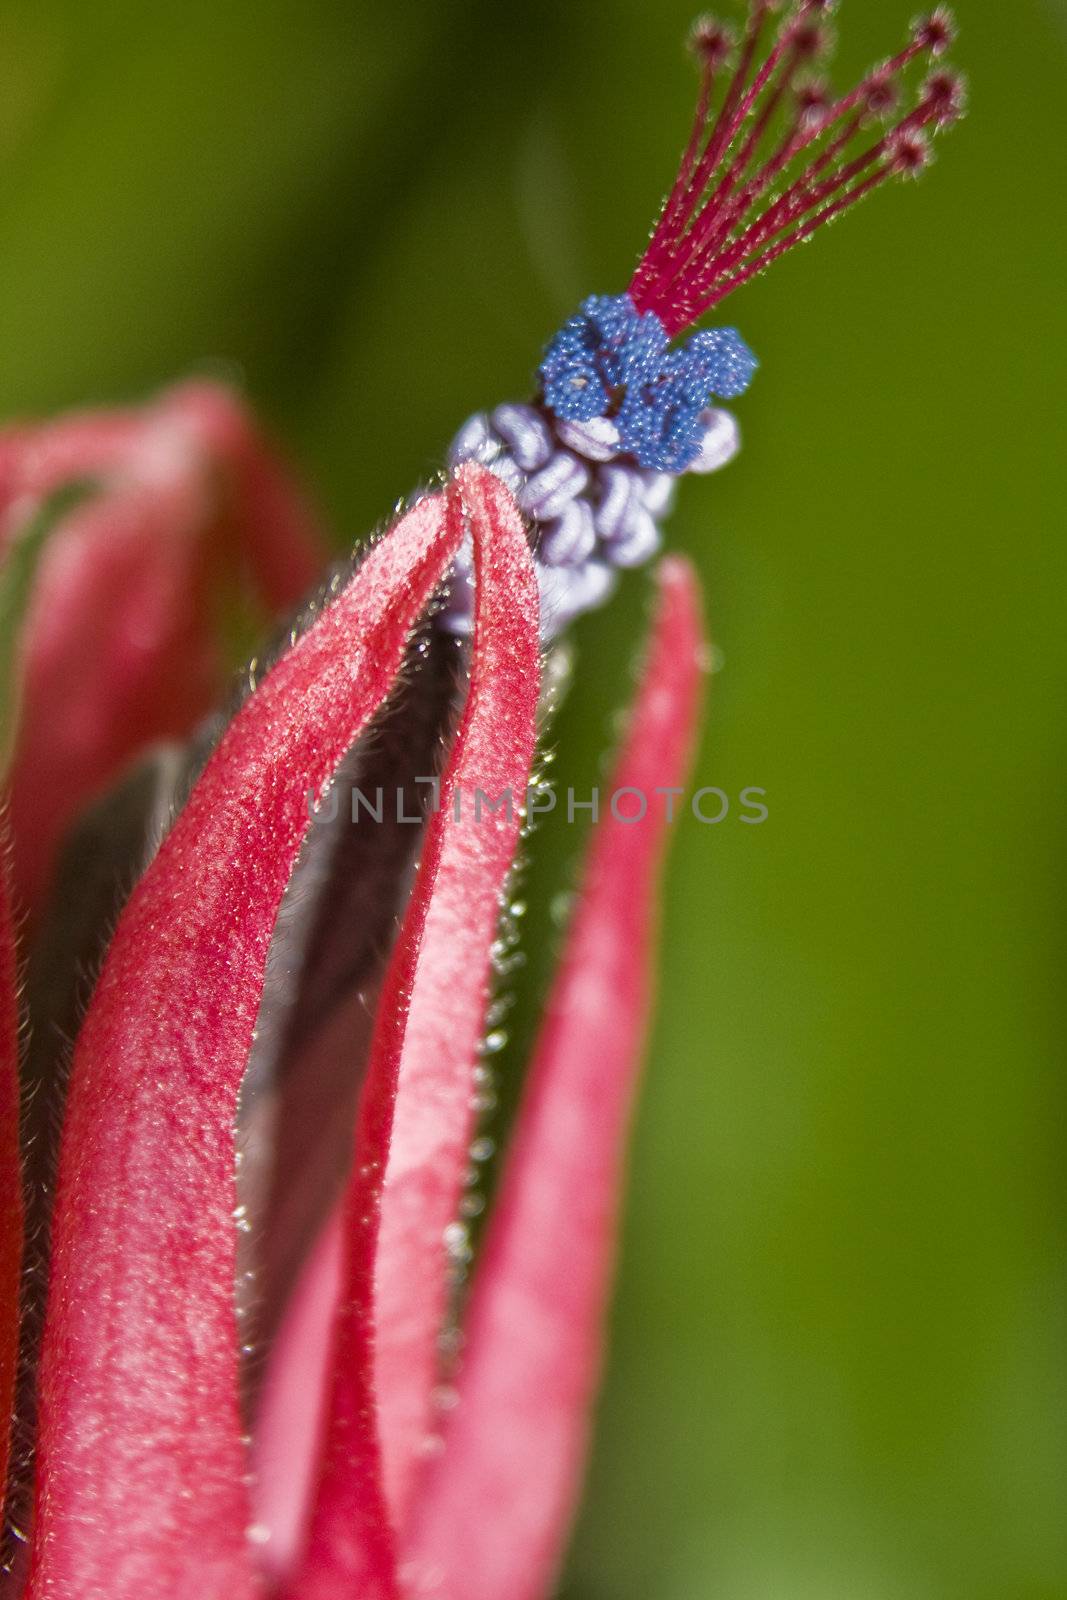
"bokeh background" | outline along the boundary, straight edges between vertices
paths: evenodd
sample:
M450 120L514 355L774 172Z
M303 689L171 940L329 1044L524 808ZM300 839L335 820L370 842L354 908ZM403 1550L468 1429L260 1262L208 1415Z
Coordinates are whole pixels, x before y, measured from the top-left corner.
M1067 1597L1067 1256L1064 961L1067 956L1067 656L1062 401L1067 14L1059 0L959 0L973 111L925 182L886 195L739 296L730 309L764 366L741 411L747 449L727 474L685 488L671 535L703 572L719 656L697 776L702 783L767 789L768 822L678 828L667 896L660 1012L634 1150L611 1356L588 1489L561 1591L568 1600L1057 1600ZM302 468L343 543L366 530L438 462L454 426L476 406L525 394L540 345L585 292L622 288L684 137L694 84L682 48L688 0L543 0L538 7L464 0L0 0L0 412L7 417L138 396L193 368L240 380ZM579 672L554 736L566 782L595 782L647 606L647 579L635 574L614 606L578 629ZM548 911L578 856L577 830L547 827L536 837L527 950L533 984L544 978L555 933ZM852 69L896 44L908 1L847 0L842 65ZM517 1010L504 1098L530 1018L529 1002Z

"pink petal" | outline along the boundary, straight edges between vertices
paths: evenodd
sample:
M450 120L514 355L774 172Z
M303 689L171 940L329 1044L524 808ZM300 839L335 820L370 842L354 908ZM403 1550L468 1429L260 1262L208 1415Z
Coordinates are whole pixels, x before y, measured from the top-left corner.
M190 429L204 453L224 476L229 492L229 519L233 538L248 577L272 614L295 607L315 583L325 563L324 546L315 516L277 452L268 442L233 393L218 384L190 382L163 396L157 408L161 416L174 418Z
M268 1572L277 1580L286 1577L301 1553L313 1503L319 1447L326 1421L329 1369L334 1321L341 1292L344 1246L342 1212L339 1207L329 1219L298 1281L271 1350L252 1439L254 1481L252 1487L256 1523L263 1531L262 1555Z
M16 948L5 862L0 858L0 1483L6 1485L17 1354L23 1211L19 1141L18 1037L16 990Z
M462 534L461 520L438 495L420 502L370 553L350 583L269 674L233 721L119 923L75 1050L62 1148L49 1298L41 1366L38 1494L29 1593L33 1600L146 1600L242 1600L261 1591L248 1531L247 1457L238 1405L234 1128L237 1098L254 1028L274 919L308 824L306 790L320 790L392 686L410 629Z
M41 425L17 425L0 431L0 554L13 526L21 520L26 501L37 501L72 479L91 477L105 483L129 468L146 441L177 426L225 481L232 535L244 556L249 576L272 613L296 606L315 582L326 557L316 518L280 457L235 394L222 385L194 380L170 390L151 406L70 414Z
M672 559L660 567L660 599L651 650L625 744L608 793L632 786L650 799L647 820L627 825L606 814L594 833L584 886L533 1061L517 1128L472 1294L455 1409L419 1501L402 1555L407 1595L469 1600L542 1600L551 1587L579 1484L601 1356L602 1322L616 1235L621 1156L646 1026L657 880L664 830L658 787L682 783L695 726L703 651L695 577L686 563Z
M0 430L0 554L12 532L25 515L27 502L37 502L72 480L93 476L103 478L121 467L145 429L145 413L131 409L109 411L73 413L44 424L21 424Z
M358 1129L354 1172L346 1202L347 1282L337 1326L328 1433L306 1564L292 1592L302 1600L367 1600L396 1593L388 1568L392 1548L388 1523L401 1523L432 1428L439 1339L448 1296L445 1230L457 1215L471 1134L473 1075L486 1009L494 939L506 882L515 852L534 747L539 681L538 592L523 522L509 491L486 470L468 465L456 474L476 545L477 605L470 694L441 787L441 808L430 823L416 885L383 988ZM360 1524L380 1455L388 1508ZM510 790L515 806L474 817L477 790L494 799Z
M19 900L35 906L45 889L57 843L75 815L146 739L186 734L213 703L222 672L206 623L209 610L210 552L202 535L210 510L208 476L182 452L147 479L135 480L79 506L52 535L42 557L24 631L23 712L12 773L12 819Z
M234 396L218 385L187 384L142 410L76 414L36 428L15 428L0 435L0 554L42 498L71 480L88 479L96 485L95 498L61 522L43 555L25 630L24 716L12 783L18 900L32 907L42 898L57 842L89 798L112 780L125 761L151 739L186 735L219 696L223 673L214 638L213 581L240 566L270 612L295 607L312 586L325 558L308 508Z

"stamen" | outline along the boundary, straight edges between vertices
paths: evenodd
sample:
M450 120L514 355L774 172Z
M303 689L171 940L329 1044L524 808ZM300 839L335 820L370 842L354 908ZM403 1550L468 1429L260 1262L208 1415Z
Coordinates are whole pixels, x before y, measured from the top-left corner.
M660 266L674 260L673 253L728 143L727 132L743 95L750 70L755 59L764 24L774 0L751 0L739 63L729 84L719 116L709 132L711 81L707 85L709 93L701 95L686 157L631 287L631 296L637 305L641 277L655 280ZM697 156L706 137L703 155Z
M931 15L919 21L916 27L916 35L923 47L936 57L945 53L955 41L957 31L953 15L948 6L940 4Z
M951 17L944 5L913 24L906 46L836 98L811 68L832 43L828 20L837 0L751 0L739 41L727 26L705 15L690 34L701 77L695 117L675 181L627 293L589 296L548 342L539 368L539 390L530 403L505 405L470 419L452 443L450 461L477 460L510 487L531 523L545 638L608 595L620 570L645 561L660 544L660 527L681 474L713 472L730 460L740 446L737 423L717 404L745 393L758 363L736 328L716 327L672 344L673 336L738 287L891 178L919 175L932 158L931 136L962 114L965 92L961 77L938 64L915 89L914 63L937 61L953 38ZM471 629L470 560L461 552L438 620L460 636Z
M695 24L691 36L691 47L701 64L701 87L697 110L691 135L683 160L678 183L675 188L675 199L679 202L694 173L709 113L712 92L717 74L728 63L734 44L733 34L726 26L706 16Z
M760 65L757 57L773 0L751 0L737 64L713 123L711 106L715 79L728 57L729 31L705 18L693 33L703 72L696 116L677 180L630 285L629 296L640 314L654 312L669 336L677 334L742 283L859 200L889 177L917 173L930 159L930 136L960 117L964 99L962 79L940 67L929 75L912 110L861 154L851 153L856 139L870 123L892 115L913 62L941 57L956 37L952 13L943 4L913 24L908 43L838 99L829 101L819 86L798 81L801 68L829 46L825 18L834 8L831 0L792 0Z
M796 106L796 119L794 126L798 131L801 126L808 126L822 119L830 104L830 93L828 84L822 79L811 79L797 85L795 96Z
M928 136L921 132L913 132L909 131L896 136L890 148L891 161L894 170L905 176L916 176L929 165L933 158L933 150Z
M767 64L774 66L774 73L766 76L766 93L747 137L703 207L700 216L690 231L684 252L680 252L669 273L660 273L656 287L657 296L668 299L674 283L684 280L686 272L726 238L735 222L749 209L757 192L766 186L760 174L758 184L753 178L738 191L738 182L748 174L762 139L794 80L799 67L828 48L829 41L825 29L799 20L792 30L785 29L780 43L785 42L786 49L773 53ZM753 97L751 110L756 111L758 99ZM727 204L732 192L736 197Z
M917 177L933 161L933 149L927 128L943 128L961 114L964 100L964 82L957 74L942 72L928 78L917 107L872 147L815 188L803 191L803 198L772 226L762 228L762 239L749 235L734 249L732 265L742 260L740 270L718 281L699 314L765 269L794 246L801 243L892 176ZM808 218L786 236L752 259L752 250L800 217ZM875 162L875 167L865 178L860 175Z

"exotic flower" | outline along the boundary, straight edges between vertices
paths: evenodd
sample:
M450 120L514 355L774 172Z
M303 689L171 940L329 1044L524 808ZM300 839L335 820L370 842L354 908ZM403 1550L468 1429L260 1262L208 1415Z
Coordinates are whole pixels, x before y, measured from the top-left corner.
M537 752L545 640L656 550L678 477L721 467L739 447L734 418L711 403L743 394L757 363L735 329L682 333L728 293L885 180L925 162L928 136L960 112L960 81L939 67L906 112L895 109L911 64L943 54L953 29L943 6L915 25L906 48L837 99L807 74L827 45L826 0L796 0L771 30L772 0L753 0L740 42L708 19L694 30L701 98L679 176L626 294L589 297L546 347L536 396L469 419L452 445L449 472L327 586L248 673L233 716L162 752L89 813L67 841L50 913L36 923L26 986L32 1031L22 1064L37 1134L24 1150L29 1248L51 1241L43 1329L34 1277L21 1294L16 919L0 872L0 1408L17 1409L11 1503L18 1539L1 1592L37 1600L544 1600L551 1587L580 1478L613 1252L620 1160L647 1012L657 867L670 810L646 801L679 788L692 742L704 655L695 575L677 558L662 562L650 644L612 786L640 803L599 821L468 1295L456 1304L468 1160L487 1154L475 1126L499 932ZM0 603L25 692L0 698L4 740L15 752L15 873L40 885L65 814L48 807L54 763L81 749L75 787L82 802L146 739L185 731L205 703L204 534L228 527L272 606L291 604L313 546L301 505L235 405L214 389L183 389L151 408L0 436ZM77 719L50 724L65 677L86 681ZM84 972L99 972L84 1018L75 1015ZM50 1124L63 1126L51 1208ZM64 1105L64 1065L54 1041L76 1033ZM381 806L385 783L396 785L396 823ZM352 817L335 802L352 778ZM737 53L713 118L713 91ZM115 922L116 890L136 880ZM190 663L196 692L175 687Z

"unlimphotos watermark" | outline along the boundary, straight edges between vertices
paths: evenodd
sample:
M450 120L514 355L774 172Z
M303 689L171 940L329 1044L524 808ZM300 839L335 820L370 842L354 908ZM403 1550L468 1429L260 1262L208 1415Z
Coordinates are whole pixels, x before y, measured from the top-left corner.
M629 786L607 791L597 786L581 791L569 786L532 785L518 797L510 787L492 796L476 786L473 790L456 787L448 802L455 821L481 824L500 816L512 821L516 815L530 823L555 811L571 825L578 820L596 822L609 813L620 824L638 824L651 814L672 821L686 813L704 826L716 826L730 818L752 827L768 820L767 791L762 786L746 786L733 795L718 786L702 786L691 793L678 786L657 786L650 790ZM416 777L413 784L426 786L421 807L410 790L400 787L391 791L379 786L368 791L351 785L348 808L352 823L418 825L443 807L438 777ZM309 816L333 822L341 813L341 786L334 784L320 797L312 790L305 791Z

